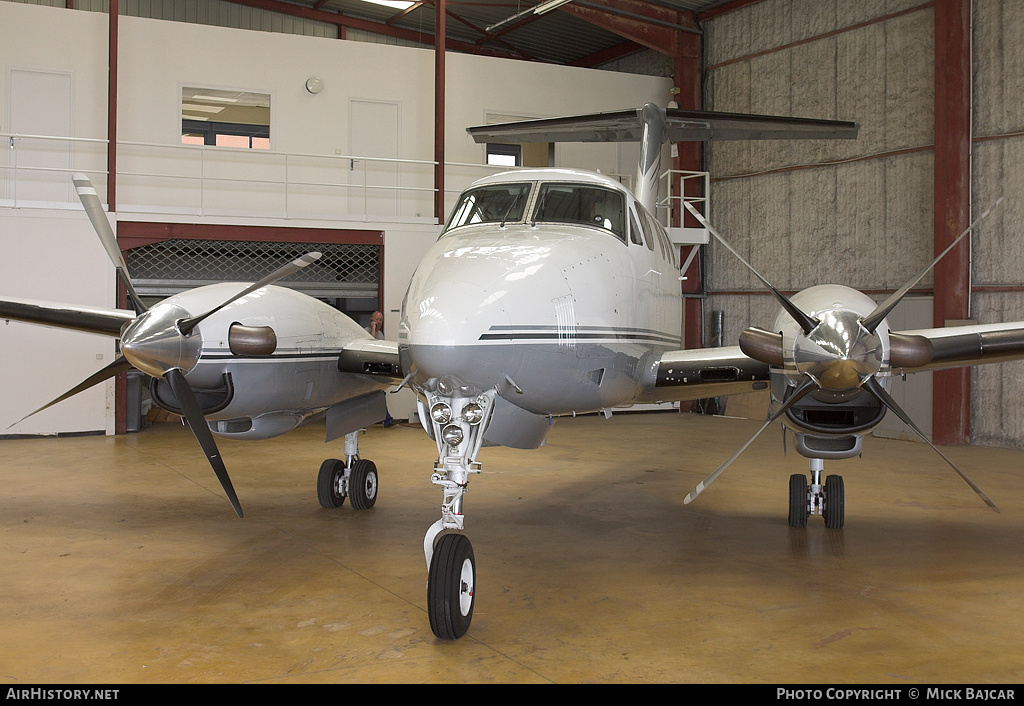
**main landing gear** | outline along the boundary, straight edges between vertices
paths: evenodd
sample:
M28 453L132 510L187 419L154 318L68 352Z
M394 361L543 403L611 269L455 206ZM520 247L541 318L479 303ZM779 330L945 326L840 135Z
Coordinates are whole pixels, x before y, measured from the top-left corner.
M436 637L449 640L457 639L467 632L473 616L476 588L476 564L472 544L464 534L463 497L467 490L469 474L481 472L481 466L476 460L483 441L483 435L492 412L497 391L493 390L476 394L447 379L430 381L423 391L427 401L419 403L420 418L429 435L435 440L439 452L430 481L442 488L441 518L428 529L424 538L424 553L428 569L427 592L427 607L431 629Z
M373 507L378 493L378 475L375 465L371 460L358 458L357 430L346 435L345 440L346 460L328 459L323 462L318 473L317 488L318 499L322 507L329 509L337 508L343 505L346 497L350 498L353 509L362 510Z
M800 474L795 474L790 477L789 490L789 526L796 528L806 527L809 515L821 514L828 529L841 529L845 524L845 494L843 478L838 475L828 475L823 486L820 480L824 465L824 460L811 458L809 463L811 476L810 485L807 476Z

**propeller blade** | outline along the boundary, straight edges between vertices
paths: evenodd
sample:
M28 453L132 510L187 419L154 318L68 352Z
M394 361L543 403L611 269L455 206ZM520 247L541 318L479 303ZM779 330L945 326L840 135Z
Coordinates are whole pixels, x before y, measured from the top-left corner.
M1004 200L1001 196L995 203L986 210L919 274L901 287L883 302L877 306L875 310L862 319L861 324L869 333L873 333L881 322L899 303L912 288L949 252L982 220L988 216L993 209Z
M318 252L311 252L302 256L282 267L253 284L223 303L203 314L179 322L178 329L184 335L188 335L201 321L239 299L254 291L279 280L318 260L322 254Z
M86 175L76 172L73 176L73 181L80 200L103 246L114 265L118 276L124 284L137 315L147 310L134 288L128 273L127 265L117 244L116 237L107 218L94 186Z
M183 373L177 369L166 371L164 378L169 382L183 416L203 450L234 510L239 518L243 518L243 512L211 431L202 413L194 394Z
M95 385L131 368L131 363L121 355L110 364L89 377L81 383L64 394L10 425L8 429L36 414Z
M718 231L687 201L682 201L685 207L714 237L766 286L785 310L797 323L806 335L815 329L820 322L802 311L797 307L744 259L737 251L733 249Z
M997 513L1001 513L999 509L987 495L943 453L933 444L917 426L909 416L888 393L875 377L871 377L863 384L863 388L867 390L892 411L906 424L914 430L935 452L939 454L988 506Z
M817 388L817 384L809 376L766 422L749 440L711 474L697 485L684 499L684 504L689 504L698 496L732 464L754 441L763 431L780 417L799 400Z

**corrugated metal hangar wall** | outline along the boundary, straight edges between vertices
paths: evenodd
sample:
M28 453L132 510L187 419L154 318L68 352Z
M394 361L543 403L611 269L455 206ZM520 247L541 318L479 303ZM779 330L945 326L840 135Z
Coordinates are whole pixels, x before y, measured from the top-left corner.
M738 9L705 23L707 60L705 108L716 110L855 120L862 124L858 141L790 143L717 143L707 146L714 223L750 261L782 290L796 290L826 282L843 284L873 293L898 288L933 259L934 63L934 3L900 0L849 3L838 0L774 0ZM982 323L1024 319L1024 123L1024 4L1016 0L978 0L973 3L973 72L972 207L975 218L1004 194L1007 200L973 233L971 317ZM976 367L972 374L971 441L1024 448L1024 363ZM750 274L723 248L710 244L707 269L709 296L706 308L725 311L727 346L748 325L771 326L777 307ZM919 284L923 296L930 296L931 274Z

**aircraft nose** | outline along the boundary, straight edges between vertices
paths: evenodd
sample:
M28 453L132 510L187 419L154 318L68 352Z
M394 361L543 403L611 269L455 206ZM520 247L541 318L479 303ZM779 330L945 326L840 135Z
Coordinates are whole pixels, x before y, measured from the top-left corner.
M411 293L406 305L402 346L421 379L454 376L481 389L491 386L503 377L492 370L493 358L481 355L480 347L485 347L494 331L510 325L509 316L501 300L501 292L493 292L479 285L460 281L451 281L427 286L418 294Z

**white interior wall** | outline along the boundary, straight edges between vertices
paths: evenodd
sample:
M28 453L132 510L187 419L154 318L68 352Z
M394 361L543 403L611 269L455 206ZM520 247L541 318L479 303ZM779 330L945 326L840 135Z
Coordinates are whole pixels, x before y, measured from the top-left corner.
M180 90L183 85L265 91L272 95L272 153L349 154L350 106L353 100L398 103L402 158L433 160L433 54L431 50L251 31L122 16L119 20L118 140L166 145L161 149L120 147L118 202L132 205L131 219L244 224L338 227L337 221L251 216L245 208L260 200L255 185L238 184L224 201L238 205L236 215L195 213L186 199L186 180L151 181L144 186L126 172L189 174L195 167L171 148L180 143ZM545 117L637 107L648 101L667 102L670 79L447 53L446 162L483 163L483 147L472 142L464 128L482 123L488 111ZM106 137L107 17L103 14L0 1L0 63L4 68L0 99L0 132L6 130L11 67L71 73L74 87L73 136ZM63 296L45 294L58 271L68 301L113 307L113 275L83 213L73 206L67 211L0 208L0 295L62 300ZM90 348L82 371L43 360L36 327L12 323L0 329L0 426L5 426L74 385L104 364ZM413 269L438 233L429 210L417 219L415 209L398 221L372 220L354 226L385 230L384 308L386 332L397 332L399 307ZM93 396L84 394L6 431L14 435L109 429L108 393L100 387ZM631 173L635 152L612 145L565 145L556 150L558 165ZM61 359L82 348L85 334L47 331L45 348ZM446 173L447 188L456 191L486 172L452 166ZM59 244L57 254L44 267L25 245L27 239ZM315 97L304 90L305 80L313 74L322 78L326 88ZM92 149L86 160L104 168L103 152ZM53 380L54 394L39 381ZM147 213L145 203L163 199Z

